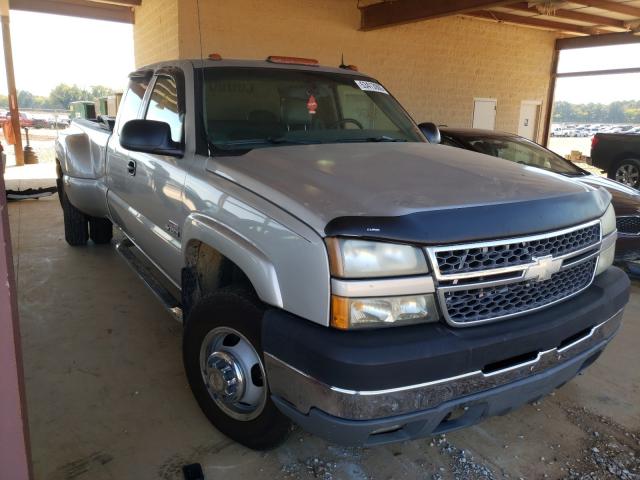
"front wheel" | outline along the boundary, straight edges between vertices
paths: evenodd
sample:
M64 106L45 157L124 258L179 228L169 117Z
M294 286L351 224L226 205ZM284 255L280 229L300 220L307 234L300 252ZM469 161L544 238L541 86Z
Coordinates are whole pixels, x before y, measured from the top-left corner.
M225 288L197 302L189 314L184 331L183 346L183 359L189 383L200 408L215 427L230 438L252 449L263 450L272 448L283 442L289 434L291 423L277 408L270 398L261 343L261 324L264 308L254 294L244 289L236 288Z
M634 159L626 159L616 163L614 167L608 172L609 178L613 179L630 187L637 189L640 187L640 160Z

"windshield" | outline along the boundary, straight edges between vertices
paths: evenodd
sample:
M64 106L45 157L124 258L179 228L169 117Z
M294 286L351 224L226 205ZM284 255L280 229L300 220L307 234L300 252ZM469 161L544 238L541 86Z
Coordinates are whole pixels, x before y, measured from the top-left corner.
M218 150L242 150L280 145L297 144L398 141L424 142L418 128L403 109L384 88L369 79L353 75L285 69L243 68L206 68L204 74L204 114L205 128L209 143Z
M552 152L530 141L523 138L511 137L479 137L465 136L462 140L472 149L478 152L501 158L526 165L541 168L556 173L572 176L581 176L587 174L583 170Z

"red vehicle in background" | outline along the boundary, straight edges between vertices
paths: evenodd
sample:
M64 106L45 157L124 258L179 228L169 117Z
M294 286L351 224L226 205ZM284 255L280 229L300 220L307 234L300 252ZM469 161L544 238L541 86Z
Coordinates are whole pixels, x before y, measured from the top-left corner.
M33 119L27 114L23 112L19 112L20 122L20 127L32 127L34 124ZM7 112L6 117L6 121L10 120L11 116L9 112Z

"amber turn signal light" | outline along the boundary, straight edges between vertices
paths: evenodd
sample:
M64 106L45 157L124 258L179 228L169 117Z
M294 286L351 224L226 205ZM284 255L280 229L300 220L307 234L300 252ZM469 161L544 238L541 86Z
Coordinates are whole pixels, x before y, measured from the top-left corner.
M332 327L343 330L349 329L349 300L348 298L332 295L331 298L331 319L330 323Z
M318 66L319 64L318 60L314 59L296 57L282 56L269 56L266 61L272 63L285 64L289 64L311 66Z

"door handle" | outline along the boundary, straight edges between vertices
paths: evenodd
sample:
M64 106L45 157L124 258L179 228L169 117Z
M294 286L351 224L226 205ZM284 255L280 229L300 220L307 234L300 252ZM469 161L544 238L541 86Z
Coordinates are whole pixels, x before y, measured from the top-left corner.
M127 170L128 172L131 176L135 176L136 172L136 162L132 160L128 162Z

